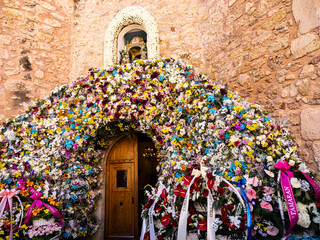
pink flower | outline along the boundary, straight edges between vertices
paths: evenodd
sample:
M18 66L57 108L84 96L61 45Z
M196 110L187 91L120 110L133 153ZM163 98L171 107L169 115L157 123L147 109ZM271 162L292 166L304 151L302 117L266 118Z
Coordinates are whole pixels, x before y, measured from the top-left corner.
M257 187L258 186L260 181L259 180L257 177L252 177L254 178L249 178L248 183L249 184L254 185L252 186Z
M252 199L256 199L257 198L255 190L254 190L250 188L250 189L247 190L247 196L250 202Z
M260 204L261 208L268 209L266 210L273 211L272 205L269 203L265 201L262 201Z
M267 229L267 233L272 236L276 236L279 232L279 229L273 226L267 226L266 229Z
M274 193L275 192L273 188L269 187L264 187L264 190L263 190L266 194L270 195Z

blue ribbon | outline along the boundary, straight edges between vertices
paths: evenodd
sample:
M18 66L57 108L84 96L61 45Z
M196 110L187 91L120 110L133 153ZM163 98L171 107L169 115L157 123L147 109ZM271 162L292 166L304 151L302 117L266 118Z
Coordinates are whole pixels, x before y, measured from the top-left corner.
M238 182L232 182L230 183L238 185L239 188L240 186L241 194L243 198L246 203L247 211L247 222L248 240L252 240L252 236L251 232L252 226L252 218L249 203L246 193L243 187L241 186L246 185L246 180L245 178L241 178Z

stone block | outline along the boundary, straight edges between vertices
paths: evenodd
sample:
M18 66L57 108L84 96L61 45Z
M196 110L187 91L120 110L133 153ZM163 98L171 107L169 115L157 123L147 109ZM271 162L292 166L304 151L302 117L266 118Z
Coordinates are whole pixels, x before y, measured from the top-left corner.
M307 65L303 66L302 70L299 76L300 79L309 77L314 73L315 69L314 65Z
M14 23L13 18L8 18L10 17L3 19L2 21L2 25L5 27L9 28L14 29L16 28L16 24Z
M0 50L0 58L7 59L9 59L9 54L8 50L1 47Z
M296 22L299 22L299 32L303 34L308 32L312 29L320 26L319 5L319 1L311 0L293 0L292 5L292 9L294 18Z
M6 7L14 8L18 9L20 5L19 1L17 0L4 0L4 3Z
M272 52L276 52L280 50L286 49L289 45L289 35L284 37L274 40L276 41L271 41L273 42L269 44L269 51Z
M251 79L249 75L247 74L240 74L239 76L238 83L242 86L245 84Z
M42 1L38 3L40 4L39 5L44 8L50 11L55 11L56 9L57 8L43 1Z
M266 48L264 47L258 47L251 49L251 51L249 53L249 61L251 61L260 57L264 55L265 55L266 51Z
M24 17L24 15L22 11L14 9L8 8L3 8L3 11L9 16L15 19L17 19L22 20Z
M51 12L50 15L62 21L66 20L64 19L66 18L60 15L55 12Z
M50 35L42 33L43 32L39 32L38 37L39 39L47 43L50 43L53 39L54 37Z
M50 26L58 28L59 27L61 27L61 23L55 20L51 19L46 19L45 18L44 23Z
M298 38L292 41L291 42L291 50L293 57L294 61L296 59L304 56L311 52L312 52L320 48L320 40L318 36L312 33L309 33L302 35Z
M313 141L312 148L313 152L315 161L319 164L320 162L320 141L315 141L314 143Z
M10 45L12 37L8 35L0 35L0 45Z
M37 70L35 73L35 77L39 79L43 79L44 77L44 72L40 70Z
M320 116L320 107L315 107L317 108L311 108L303 109L301 112L301 135L304 140L320 140L320 120L319 122Z
M263 28L265 29L269 29L274 25L278 23L282 20L287 16L287 13L285 8L283 8L279 10L278 11L268 18L266 19L262 25Z

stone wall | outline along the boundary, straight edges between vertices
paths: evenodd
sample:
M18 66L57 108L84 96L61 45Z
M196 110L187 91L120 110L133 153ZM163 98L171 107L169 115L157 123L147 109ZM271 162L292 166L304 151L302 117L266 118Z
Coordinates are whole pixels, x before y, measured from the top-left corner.
M2 46L0 50L1 79L0 84L0 118L11 116L25 108L27 102L48 93L54 86L75 80L76 77L85 75L90 67L103 67L104 35L109 24L119 11L128 6L141 6L153 15L158 25L160 40L160 55L183 59L214 78L227 83L230 89L237 91L245 98L260 105L279 121L286 122L299 145L300 156L311 165L317 163L320 170L320 100L320 42L319 33L320 17L320 5L317 0L178 0L159 0L155 1L135 0L12 0L0 1L1 10L0 15L1 26L0 41Z
M73 0L61 0L57 1L47 0L1 0L0 3L0 113L0 119L17 114L26 109L30 101L43 97L55 87L65 83L69 82L71 42L72 32L73 4Z

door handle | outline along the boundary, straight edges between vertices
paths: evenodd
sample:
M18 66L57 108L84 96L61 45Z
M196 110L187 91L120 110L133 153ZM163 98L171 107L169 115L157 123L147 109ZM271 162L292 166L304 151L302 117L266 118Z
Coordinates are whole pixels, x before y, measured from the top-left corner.
M124 205L123 204L122 200L121 202L120 200L120 206Z

